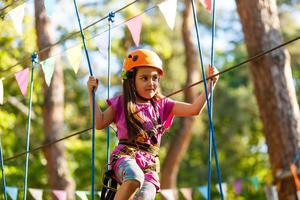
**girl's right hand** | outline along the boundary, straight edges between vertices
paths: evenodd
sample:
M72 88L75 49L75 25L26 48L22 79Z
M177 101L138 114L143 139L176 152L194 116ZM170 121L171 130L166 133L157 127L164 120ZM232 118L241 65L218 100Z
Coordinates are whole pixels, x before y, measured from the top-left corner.
M87 84L88 88L88 92L92 93L93 90L96 91L98 87L98 79L94 78L96 77L90 76L89 77Z

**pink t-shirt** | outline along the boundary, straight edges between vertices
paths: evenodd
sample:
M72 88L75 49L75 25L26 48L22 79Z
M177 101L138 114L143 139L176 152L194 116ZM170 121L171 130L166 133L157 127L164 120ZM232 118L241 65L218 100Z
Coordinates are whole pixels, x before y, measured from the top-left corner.
M119 140L128 138L127 128L125 116L124 104L123 99L124 99L123 95L119 95L107 100L108 105L110 105L115 111L114 122L117 127L117 136ZM165 129L168 129L172 123L174 116L172 112L173 107L175 103L174 101L168 98L163 98L155 102L159 115L161 119L161 123ZM155 109L150 102L148 103L137 103L137 110L139 111L145 122L145 128L147 129L152 127L152 119L156 119ZM138 151L136 154L136 161L139 166L143 169L150 165L154 164L156 159L153 155L143 151ZM158 174L152 171L148 171L150 172L145 173L145 180L152 182L156 187L158 191L160 187ZM117 154L124 146L120 144L113 150L112 155ZM161 140L162 133L158 130L157 139L159 148ZM115 164L116 167L122 158L120 158ZM151 144L150 139L145 142Z

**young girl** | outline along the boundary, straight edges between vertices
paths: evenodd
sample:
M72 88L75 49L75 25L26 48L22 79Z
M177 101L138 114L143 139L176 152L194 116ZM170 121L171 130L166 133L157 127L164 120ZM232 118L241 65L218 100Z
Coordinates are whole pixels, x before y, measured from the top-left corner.
M202 93L192 104L176 101L163 97L159 92L159 80L164 74L161 60L157 54L152 51L144 49L138 49L130 52L124 60L122 73L123 83L123 94L107 100L109 106L105 111L101 111L98 106L95 106L95 125L96 129L103 129L113 122L116 124L119 143L113 151L110 164L114 174L115 179L121 184L116 194L115 199L119 200L136 199L141 199L154 200L157 191L160 189L159 176L159 163L158 156L161 139L161 137L171 124L174 116L191 116L198 115L206 104L205 93ZM96 90L98 85L98 80L93 77L89 77L88 83L89 100L91 108L92 89ZM207 76L212 76L218 72L216 68L208 66ZM218 77L212 78L213 86L216 84ZM208 81L208 87L210 86Z

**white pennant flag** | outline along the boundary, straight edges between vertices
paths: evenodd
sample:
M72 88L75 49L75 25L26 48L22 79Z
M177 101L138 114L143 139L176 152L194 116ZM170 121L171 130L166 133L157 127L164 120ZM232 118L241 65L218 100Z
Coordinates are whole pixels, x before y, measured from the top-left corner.
M47 85L50 86L51 81L53 74L55 66L55 57L51 57L53 58L49 58L39 63L42 65L43 73L44 71L45 80Z
M177 198L175 197L177 192L175 189L164 189L160 191L162 192L161 193L165 199L166 198L168 200L174 200Z
M68 60L73 69L75 73L76 74L77 74L79 67L82 55L82 44L78 45L77 45L67 50L66 53Z
M98 52L99 51L101 56L105 59L109 58L108 57L108 37L106 33L105 36L96 37L94 40L95 40L97 48L98 48Z
M177 0L166 0L164 1L158 5L160 10L164 16L165 19L168 25L171 29L173 29L175 25L176 12L177 6Z
M10 196L12 200L17 200L18 192L18 188L16 187L7 187L5 188L8 195Z
M222 190L224 197L224 199L227 195L227 184L225 183L221 183ZM219 184L216 184L216 187L219 193L220 193L220 191Z
M87 195L85 191L76 191L75 194L83 200L88 200Z
M22 32L23 27L22 29L22 24L24 16L25 6L26 4L24 3L19 6L8 12L8 14L10 17L12 21L16 31L19 35L22 35L23 30Z
M29 191L33 197L34 199L38 200L42 200L43 191L39 189L34 189L30 188Z
M3 84L3 80L2 82L3 78L0 78L0 105L4 104L3 103L4 91Z

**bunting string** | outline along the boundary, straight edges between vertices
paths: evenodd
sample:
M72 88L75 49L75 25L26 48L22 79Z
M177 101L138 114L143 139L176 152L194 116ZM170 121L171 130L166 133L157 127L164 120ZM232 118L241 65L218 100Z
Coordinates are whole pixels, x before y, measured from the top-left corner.
M111 27L111 31L112 30L121 26L125 24L134 18L135 18L144 14L158 6L156 5L153 6L146 9L142 12L129 19L123 21ZM47 47L37 52L38 54L43 52L65 41L75 35L70 35ZM73 48L77 47L78 45L82 45L82 43L78 43L66 49L59 53L54 54L45 59L45 60L50 59L50 58L59 56L64 52L68 51ZM105 33L108 32L109 29L107 29L89 38L85 39L87 41L94 39L97 37L101 36ZM1 73L9 71L23 63L19 62L1 71L0 72ZM14 76L15 73L12 73L6 76L4 77L6 78ZM89 27L85 27L83 30L87 29ZM79 31L75 33L77 34L76 35L81 32ZM102 18L102 20L108 18L106 17L104 18ZM122 9L117 9L120 10ZM132 5L131 3L130 5Z
M72 33L71 33L67 36L50 45L49 46L35 52L38 54L42 53L59 44L65 42L65 41L74 37L80 34L80 30ZM90 24L83 28L83 30L86 30L104 20L108 18L109 16L107 15L103 17ZM116 10L114 13L118 13L124 10L130 6L141 0L135 0ZM22 63L23 62L19 62L7 68L0 71L0 73L3 73L11 70L17 66L21 65ZM11 5L6 6L9 7L13 5ZM25 59L27 57L26 55ZM30 59L30 57L27 58Z

